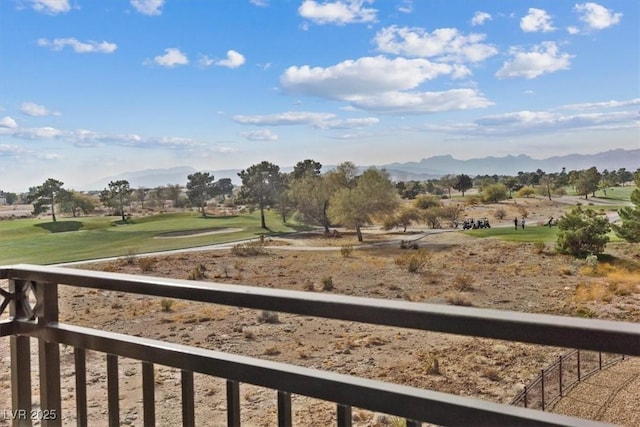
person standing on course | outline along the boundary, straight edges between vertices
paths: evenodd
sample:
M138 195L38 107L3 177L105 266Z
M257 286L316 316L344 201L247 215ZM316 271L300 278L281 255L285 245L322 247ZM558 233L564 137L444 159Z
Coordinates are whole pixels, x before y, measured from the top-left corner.
M523 217L521 221L521 226L524 231L525 228L525 218Z
M514 221L515 230L518 230L518 218L516 217L515 216Z

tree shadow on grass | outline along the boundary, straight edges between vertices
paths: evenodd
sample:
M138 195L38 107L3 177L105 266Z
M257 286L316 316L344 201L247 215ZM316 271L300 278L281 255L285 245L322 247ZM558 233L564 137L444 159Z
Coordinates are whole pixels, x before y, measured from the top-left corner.
M47 223L35 224L35 226L43 229L53 233L67 232L78 231L83 227L83 223L79 221L61 221L57 222L51 222Z

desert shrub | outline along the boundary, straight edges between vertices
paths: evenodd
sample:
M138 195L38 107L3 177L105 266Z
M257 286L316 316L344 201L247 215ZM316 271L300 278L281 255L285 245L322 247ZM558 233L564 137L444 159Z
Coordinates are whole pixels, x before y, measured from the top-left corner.
M457 290L462 292L471 291L473 290L473 277L468 274L458 274L453 280L453 287Z
M468 206L479 205L482 201L480 197L478 196L473 195L471 196L467 196L465 199L465 204Z
M277 355L281 353L277 346L273 345L266 348L265 349L263 354L272 356Z
M324 276L321 280L322 285L322 289L326 291L329 291L334 289L334 286L332 276Z
M258 242L249 242L247 243L242 243L234 245L231 249L231 253L235 256L244 257L258 256L267 254L267 250Z
M427 264L428 260L428 254L424 251L419 251L414 253L409 254L405 254L395 259L395 263L399 266L405 268L408 272L412 273L416 273L420 271Z
M507 187L505 185L497 183L499 184L492 184L485 187L482 191L482 201L486 203L496 203L502 200L508 199L509 196Z
M415 199L414 203L414 207L422 210L440 206L440 202L438 197L427 195L420 195Z
M309 291L314 291L315 289L314 284L310 282L306 282L303 287L304 290Z
M536 190L533 187L529 186L525 186L516 192L516 197L520 198L525 197L527 198L535 194L536 194Z
M153 270L154 267L156 263L156 259L151 257L147 257L143 258L139 258L138 261L138 265L142 271L146 272L149 271Z
M458 292L453 292L446 295L445 296L446 301L451 305L466 306L472 306L473 304L468 296L462 293Z
M592 318L596 317L596 313L595 313L589 308L585 306L580 306L582 307L578 307L576 311L576 315L579 317L588 318Z
M173 301L169 299L161 299L160 303L162 311L165 312L170 312L172 311Z
M546 247L546 244L543 242L538 241L533 244L535 254L541 254L545 251Z
M506 210L504 208L500 207L493 212L494 217L501 220L505 218L507 214Z
M413 249L415 250L419 248L419 246L417 242L414 242L402 240L400 243L400 249Z
M205 265L203 264L199 264L198 266L192 269L189 273L187 277L188 280L201 280L205 278L206 278L206 272L207 270Z
M262 310L257 319L259 323L264 323L275 324L279 323L279 317L277 312L268 311L266 310Z
M426 374L433 375L440 375L441 373L439 365L439 360L438 358L434 356L429 356L425 361L424 370Z
M138 253L138 249L135 247L130 247L126 249L126 254L124 257L124 261L128 264L134 264L135 261Z
M502 378L498 370L497 369L488 367L484 369L481 376L495 382L498 382L502 380Z
M340 252L342 257L347 258L351 257L352 254L354 249L352 245L346 245L341 247Z

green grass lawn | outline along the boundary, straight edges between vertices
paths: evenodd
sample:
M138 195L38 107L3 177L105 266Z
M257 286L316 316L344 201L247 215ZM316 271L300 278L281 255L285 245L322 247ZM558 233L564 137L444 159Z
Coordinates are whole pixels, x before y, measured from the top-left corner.
M551 227L545 226L532 226L521 229L516 230L512 227L503 227L487 229L469 230L463 232L472 236L480 238L495 237L505 241L522 242L554 242L557 240L558 226ZM622 240L612 231L608 235L611 242L617 242Z
M126 255L132 253L142 253L207 245L228 242L257 237L261 234L273 235L295 231L293 227L283 225L277 213L267 213L267 224L269 231L260 228L259 213L222 217L209 217L203 218L194 213L187 212L157 215L132 219L128 224L120 224L116 217L61 218L55 224L49 219L25 219L0 221L0 265L20 263L48 264ZM171 238L156 238L162 233L198 230L205 232L226 228L236 228L241 230L225 233L191 237Z

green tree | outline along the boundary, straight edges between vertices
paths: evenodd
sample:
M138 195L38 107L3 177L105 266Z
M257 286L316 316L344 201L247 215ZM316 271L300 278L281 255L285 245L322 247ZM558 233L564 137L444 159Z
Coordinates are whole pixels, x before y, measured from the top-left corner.
M128 180L118 180L116 181L110 181L107 188L101 191L99 196L102 203L106 206L117 209L120 214L123 222L126 221L125 210L125 206L130 200L131 195L133 191L130 187Z
M58 196L61 212L71 213L74 218L80 215L80 213L87 215L93 212L95 208L94 198L90 196L72 190L63 192Z
M554 179L550 174L545 174L540 177L539 182L540 185L539 190L540 194L546 197L551 201L552 199L552 194L554 187Z
M57 221L55 211L56 197L65 190L63 188L64 183L58 180L49 177L42 185L37 187L30 194L28 202L30 203L34 203L34 215L45 210L44 205L50 205L53 223Z
M383 222L383 229L387 231L396 228L402 228L405 233L407 229L412 223L419 222L422 217L421 212L416 208L412 206L403 206L399 211L392 214L386 216Z
M496 203L500 201L508 198L508 191L505 185L501 184L492 184L484 188L482 192L482 201L486 203Z
M165 190L166 198L172 201L174 209L176 208L184 206L183 198L181 198L182 192L183 187L179 184L168 184Z
M636 243L640 243L640 172L636 172L634 176L634 180L636 188L633 190L630 197L634 207L626 207L622 208L618 211L622 224L620 225L614 224L613 226L614 230L619 237L629 242Z
M150 191L150 189L141 186L134 190L133 195L134 199L140 203L140 207L144 210L144 202L146 201Z
M204 218L206 215L205 207L208 199L212 198L215 194L214 176L209 174L208 172L196 172L196 173L188 175L188 181L186 186L187 190L187 197L193 206L197 207L201 213Z
M230 197L233 193L234 187L231 178L220 178L216 183L216 195L221 196L224 201L226 197Z
M453 175L449 174L441 177L438 182L443 189L447 191L449 199L450 197L451 199L451 188L455 188L456 183L458 178ZM462 192L464 196L464 193L466 189Z
M561 253L582 257L592 254L595 255L602 253L609 239L607 233L612 229L607 217L598 215L591 209L583 209L579 206L572 209L570 213L564 215L558 222L558 235L556 243L556 250Z
M12 205L17 201L18 197L16 193L10 192L5 192L4 195L6 202L8 205Z
M473 180L467 175L465 174L461 174L456 176L455 182L453 184L453 188L461 192L462 192L463 198L466 191L472 188L473 184Z
M281 187L282 178L279 166L269 162L265 161L253 165L247 169L241 171L238 175L242 182L238 198L241 202L253 204L257 205L260 210L261 218L261 228L267 229L266 225L264 209L274 203Z
M600 174L595 166L590 168L579 172L577 177L574 183L577 195L584 195L587 200L590 192L595 197L595 192L598 188L600 180Z
M391 213L399 206L399 196L386 171L370 168L357 178L354 188L342 188L333 195L329 204L328 214L332 222L340 224L348 228L355 228L358 241L363 242L361 227L371 223L374 217L380 217Z
M509 198L513 197L512 196L513 191L517 191L523 186L517 181L519 180L515 177L511 176L506 178L501 182L508 188L509 192Z
M299 162L295 165L291 174L293 179L300 179L306 176L319 176L321 173L322 164L314 160L310 159L306 159Z

